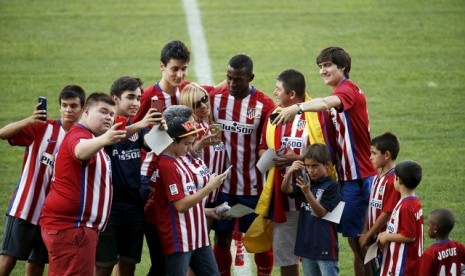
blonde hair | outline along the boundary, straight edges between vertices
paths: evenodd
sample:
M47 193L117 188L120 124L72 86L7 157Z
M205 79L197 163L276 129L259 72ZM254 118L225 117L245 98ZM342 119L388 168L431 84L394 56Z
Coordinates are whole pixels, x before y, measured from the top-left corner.
M186 106L190 108L194 111L193 115L196 120L201 119L196 116L195 111L194 104L196 101L196 96L200 93L202 93L208 96L209 96L208 92L201 86L199 84L195 83L190 83L184 87L181 93L179 103ZM213 123L212 117L211 106L210 107L210 113L207 119L207 123L209 124ZM210 100L209 98L208 104L210 104Z

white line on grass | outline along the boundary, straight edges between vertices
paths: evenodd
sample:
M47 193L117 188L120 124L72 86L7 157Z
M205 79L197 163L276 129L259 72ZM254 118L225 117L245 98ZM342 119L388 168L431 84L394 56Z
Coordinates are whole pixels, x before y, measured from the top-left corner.
M201 84L213 84L213 81L208 53L208 49L203 30L200 13L196 0L182 0L185 14L186 14L187 25L192 49L194 64L194 69L196 74L197 82ZM236 250L236 247L232 244L233 266L234 275L251 275L251 260L248 253L244 251L244 266L240 267L236 267L234 264L234 258Z
M194 68L196 75L198 83L203 84L213 84L213 83L207 44L205 38L201 21L201 17L196 0L183 0L183 5L186 16L188 31L189 33L192 51L193 52Z

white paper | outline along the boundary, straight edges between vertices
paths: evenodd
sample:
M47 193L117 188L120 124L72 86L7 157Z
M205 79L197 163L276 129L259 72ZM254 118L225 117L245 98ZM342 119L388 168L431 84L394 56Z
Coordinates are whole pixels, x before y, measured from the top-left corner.
M364 264L366 264L372 260L372 259L376 258L377 254L377 251L378 247L376 242L369 246L369 247L366 253L364 261Z
M256 165L257 167L260 171L263 174L275 166L273 159L278 157L275 152L274 149L267 149L262 155L260 159L258 161Z
M339 224L345 204L345 202L341 201L340 201L338 205L334 208L332 212L329 212L324 216L321 218L338 224Z
M144 137L145 142L156 155L160 155L173 141L173 139L169 136L165 130L160 130L160 125L154 125L153 127Z
M251 208L247 206L241 204L237 204L233 206L230 209L224 213L226 216L230 216L235 218L239 218L246 215L254 212L254 209Z

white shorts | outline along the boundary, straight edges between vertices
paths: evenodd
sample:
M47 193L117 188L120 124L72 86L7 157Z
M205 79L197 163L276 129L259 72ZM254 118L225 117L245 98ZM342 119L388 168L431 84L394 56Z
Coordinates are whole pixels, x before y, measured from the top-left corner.
M287 222L283 223L274 223L273 234L273 244L274 266L280 267L294 265L299 263L299 257L294 255L294 250L296 239L298 218L299 216L299 211L292 211L288 212L285 212Z

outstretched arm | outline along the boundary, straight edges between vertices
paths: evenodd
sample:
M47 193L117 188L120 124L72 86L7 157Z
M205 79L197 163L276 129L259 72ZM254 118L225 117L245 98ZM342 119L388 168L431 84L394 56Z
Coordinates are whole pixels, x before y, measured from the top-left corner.
M12 137L16 134L21 131L27 127L32 125L36 123L45 123L45 121L40 119L46 118L46 111L44 110L34 110L34 111L31 116L30 116L19 121L13 122L7 125L0 129L0 139L8 139ZM40 104L39 104L35 107L37 108Z

